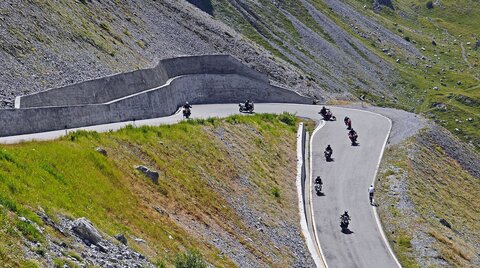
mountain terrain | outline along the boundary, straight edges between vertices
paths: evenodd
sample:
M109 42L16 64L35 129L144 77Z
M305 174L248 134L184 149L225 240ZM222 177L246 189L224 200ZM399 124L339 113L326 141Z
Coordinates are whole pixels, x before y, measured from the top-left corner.
M3 0L0 6L0 108L13 108L14 97L116 73L151 67L160 59L178 56L223 53L232 55L249 66L268 75L272 83L282 85L315 98L321 103L356 105L361 97L369 105L402 109L428 121L416 135L389 144L377 178L378 198L383 205L379 209L383 225L396 253L404 267L475 267L480 265L479 226L480 209L476 204L480 190L479 171L480 155L480 2L475 0L447 0L425 1L399 0L154 0L145 1L89 0L31 0L25 1ZM83 133L50 143L33 143L1 147L2 170L0 197L3 242L0 246L0 261L22 267L76 265L89 259L88 250L72 234L63 234L79 217L86 217L107 238L123 232L128 238L132 259L140 259L136 252L149 260L148 265L178 265L184 260L206 262L218 266L311 266L294 219L278 214L277 205L294 214L293 182L282 184L267 174L275 174L278 163L248 162L257 173L238 175L237 180L258 176L251 190L263 193L253 204L267 200L264 207L252 209L227 198L224 186L234 187L230 177L211 171L206 163L204 169L191 166L188 174L203 174L207 180L199 194L185 174L175 174L166 189L150 184L139 174L131 171L132 165L146 163L163 170L167 161L181 161L163 151L158 143L167 141L162 135L170 129L126 129L110 136ZM174 132L200 127L207 137L219 136L225 128L229 134L220 140L226 147L221 162L236 171L236 145L271 154L278 151L278 161L290 160L277 174L286 178L295 169L289 157L294 154L292 129L279 133L271 132L285 125L270 118L259 118L257 122L213 121L204 126L182 124ZM96 187L84 185L84 192L78 190L77 180L91 176L101 177L108 190L98 193ZM200 147L185 145L177 150L197 159L212 156ZM75 177L78 170L70 170L76 155L80 153L92 170L82 167L85 177ZM119 153L105 159L91 150L98 145ZM250 144L241 129L253 130L257 135ZM288 148L280 148L271 135L284 138ZM294 232L285 242L268 238ZM224 234L216 241L211 241L212 228ZM259 237L259 241L245 241L245 231ZM157 222L163 229L153 230L147 228L149 222ZM208 207L198 212L191 207L199 204ZM122 246L105 239L122 254ZM125 208L127 203L139 207L139 211ZM212 204L220 195L226 203ZM261 178L266 176L273 180L263 185ZM187 193L174 190L178 183ZM232 216L231 221L223 222L224 215ZM122 155L123 150L130 150L131 155ZM120 182L124 187L113 190ZM85 204L84 210L74 204ZM194 196L193 202L186 193Z

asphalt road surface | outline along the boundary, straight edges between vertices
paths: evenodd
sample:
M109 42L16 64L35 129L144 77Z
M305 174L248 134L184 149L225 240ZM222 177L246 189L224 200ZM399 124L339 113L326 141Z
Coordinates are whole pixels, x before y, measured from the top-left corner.
M325 260L328 266L333 267L399 267L383 238L381 231L378 226L373 208L369 203L368 188L373 182L391 125L390 120L380 115L372 113L339 108L332 108L333 114L337 117L337 121L328 121L312 138L312 177L321 176L323 183L322 195L312 194L312 202L317 233ZM356 130L359 136L358 145L353 147L348 137L348 131L343 122L345 115L352 119L352 128ZM347 231L342 232L340 226L340 215L347 210L352 219ZM329 143L333 150L333 161L327 162L324 156L324 151Z
M315 231L319 241L326 264L331 267L399 267L390 251L383 237L378 225L373 207L369 203L367 190L374 178L391 125L390 121L386 118L377 114L344 108L332 108L333 113L337 117L337 121L329 121L313 135L312 142L313 164L311 174L315 177L319 175L323 178L323 196L317 196L313 192L312 201ZM0 143L15 143L32 140L50 140L63 136L68 132L80 129L104 132L121 128L129 124L137 126L150 125L171 124L182 120L182 113L177 113L171 116L160 118L116 123L73 129L7 137L0 137ZM309 105L283 104L255 104L255 113L280 113L284 111L295 113L299 116L320 120L319 106ZM234 114L238 114L238 104L215 104L211 105L194 105L192 109L192 118L223 117ZM353 127L359 134L359 146L351 146L343 120L346 114L352 119ZM349 228L350 232L342 233L340 227L340 214L347 209L352 218ZM327 144L332 145L334 161L326 163L323 152Z

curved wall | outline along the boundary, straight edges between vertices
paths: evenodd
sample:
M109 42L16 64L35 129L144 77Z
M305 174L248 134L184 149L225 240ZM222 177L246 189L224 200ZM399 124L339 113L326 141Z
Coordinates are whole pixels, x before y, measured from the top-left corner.
M117 74L62 87L48 90L19 97L16 98L15 108L25 108L55 106L65 106L91 104L98 104L107 102L163 85L170 79L181 75L198 74L239 74L252 79L268 83L268 78L267 76L247 67L230 55L206 55L202 56L190 56L161 60L154 68L139 70L131 72Z
M180 76L168 80L165 85L101 104L92 104L69 106L43 107L36 108L0 110L0 125L9 127L0 128L0 136L8 136L56 130L116 122L151 118L172 115L185 101L189 101L193 104L218 103L237 103L249 98L257 102L277 102L310 104L313 100L286 89L270 85L267 81L237 74L197 74Z

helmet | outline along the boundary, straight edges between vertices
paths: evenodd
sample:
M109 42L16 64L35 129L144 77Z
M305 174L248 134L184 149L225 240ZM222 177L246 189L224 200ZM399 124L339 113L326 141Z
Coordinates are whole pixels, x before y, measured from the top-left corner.
M187 100L185 104L187 104L188 106L189 102Z

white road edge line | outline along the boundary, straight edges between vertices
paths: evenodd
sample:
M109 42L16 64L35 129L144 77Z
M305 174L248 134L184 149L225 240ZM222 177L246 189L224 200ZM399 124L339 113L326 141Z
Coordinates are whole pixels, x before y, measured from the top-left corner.
M373 114L378 115L385 118L389 121L390 128L389 129L381 151L382 152L377 163L377 164L373 178L372 183L372 185L374 185L378 170L380 166L382 158L383 158L384 151L391 133L392 125L392 120L389 118L383 115L374 112L362 110L361 109L349 108L344 108L336 106L338 107L336 108L341 108L343 109L360 111ZM383 240L389 251L389 252L395 261L398 267L402 267L392 249L385 234L380 221L377 210L376 206L372 206L372 208L375 218L377 225Z
M309 186L310 186L308 190L310 195L309 202L310 211L312 219L312 227L313 225L315 244L318 252L320 253L323 266L318 266L317 264L317 267L323 267L328 268L324 254L321 247L315 222L314 212L312 203L313 197L313 193L311 185L311 183L313 179L313 174L312 170L313 164L313 141L315 134L327 123L323 120L321 120L321 122L318 127L314 130L310 138L309 151L309 170L310 168Z
M303 142L304 126L303 121L299 126L297 133L297 176L296 181L300 219L301 230L308 248L313 259L317 267L321 267L322 260L321 260L317 250L316 245L312 239L312 237L308 227L305 210L304 203L304 190L302 186L302 166L306 165L303 152L305 145Z

